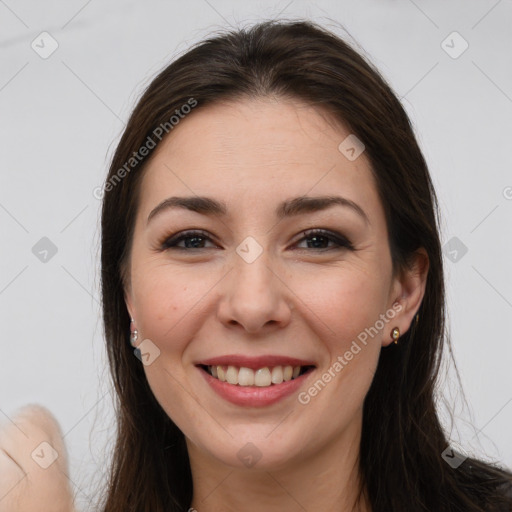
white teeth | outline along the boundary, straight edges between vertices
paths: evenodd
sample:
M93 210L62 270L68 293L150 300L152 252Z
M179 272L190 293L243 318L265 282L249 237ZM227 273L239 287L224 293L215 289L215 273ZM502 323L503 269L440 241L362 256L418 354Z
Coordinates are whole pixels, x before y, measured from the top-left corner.
M263 387L270 386L271 384L271 374L269 368L265 367L265 368L258 369L255 373L255 376L254 383L256 386Z
M271 368L265 367L255 370L245 367L240 368L231 365L229 366L209 366L208 371L213 377L223 382L227 382L233 385L266 387L279 384L299 377L301 370L301 366L276 366Z
M255 374L253 370L249 368L242 367L239 371L238 380L238 384L241 386L250 386L254 385L255 381Z
M272 373L271 377L272 383L277 384L279 384L283 382L283 370L282 366L277 366L272 369ZM300 372L300 366L299 368L298 366L299 370Z
M236 367L232 366L228 366L228 368L226 374L226 381L231 384L237 384L238 382L238 370Z

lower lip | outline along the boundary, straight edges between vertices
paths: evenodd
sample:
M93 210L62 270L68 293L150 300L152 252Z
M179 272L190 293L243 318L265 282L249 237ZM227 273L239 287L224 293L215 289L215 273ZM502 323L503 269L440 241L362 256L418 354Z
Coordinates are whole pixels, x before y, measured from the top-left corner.
M297 391L313 371L311 370L292 380L265 387L251 386L242 386L230 384L213 377L206 371L198 367L198 369L212 389L219 395L226 400L236 405L252 407L261 407L270 405L276 403Z

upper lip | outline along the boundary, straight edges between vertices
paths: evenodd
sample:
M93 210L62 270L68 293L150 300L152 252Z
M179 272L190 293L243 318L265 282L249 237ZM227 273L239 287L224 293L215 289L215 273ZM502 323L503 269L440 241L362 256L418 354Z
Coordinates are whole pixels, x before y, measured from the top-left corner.
M253 357L242 355L234 354L232 355L227 355L214 357L197 362L196 365L213 366L227 366L244 367L254 369L254 370L266 367L285 366L315 366L314 362L307 360L280 355L265 355Z

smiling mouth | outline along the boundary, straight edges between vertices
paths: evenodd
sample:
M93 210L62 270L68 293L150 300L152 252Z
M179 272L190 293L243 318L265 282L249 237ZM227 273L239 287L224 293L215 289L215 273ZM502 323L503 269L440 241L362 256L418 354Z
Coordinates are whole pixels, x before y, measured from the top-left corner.
M301 366L279 365L271 367L263 367L255 370L245 367L218 365L209 366L205 365L199 365L200 368L219 381L243 387L269 387L293 380L313 370L315 366Z

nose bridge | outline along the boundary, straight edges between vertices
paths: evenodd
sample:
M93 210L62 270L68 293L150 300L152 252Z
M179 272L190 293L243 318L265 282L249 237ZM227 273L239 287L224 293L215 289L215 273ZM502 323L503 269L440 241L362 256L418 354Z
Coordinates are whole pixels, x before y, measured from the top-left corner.
M242 242L237 248L233 260L234 266L232 288L238 299L246 298L251 299L256 305L256 301L268 301L276 294L275 287L272 282L275 277L274 273L269 268L272 264L269 251L265 249L253 239Z
M233 257L233 270L224 290L220 310L221 319L225 322L231 323L235 321L250 331L255 331L268 323L285 321L289 312L285 298L285 287L272 268L272 259L267 251L253 239L246 240L238 246Z

